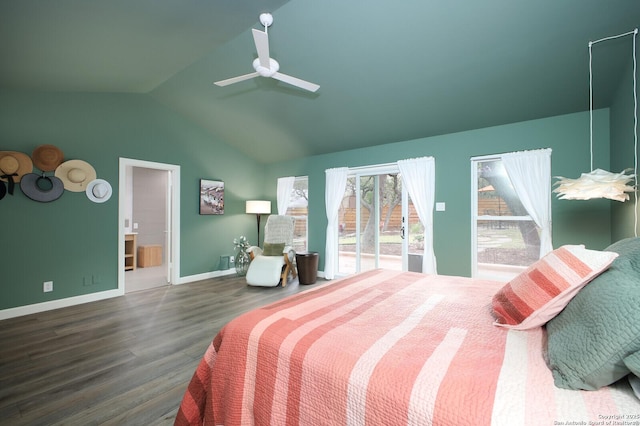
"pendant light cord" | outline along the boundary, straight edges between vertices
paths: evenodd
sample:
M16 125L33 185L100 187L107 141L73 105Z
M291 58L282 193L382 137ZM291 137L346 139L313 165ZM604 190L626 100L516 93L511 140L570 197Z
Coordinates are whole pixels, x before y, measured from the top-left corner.
M638 237L638 131L637 96L637 70L636 47L636 39L638 32L638 27L633 32L633 85L634 107L634 165L635 187L634 225L634 233L635 237Z
M590 41L588 45L589 51L589 120L590 128L589 126L590 134L590 171L593 172L593 109L593 94L592 61L592 45L595 43Z
M589 49L589 74L590 114L590 147L591 171L593 171L593 93L592 70L592 45L604 41L615 39L629 35L633 35L633 42L632 46L633 52L633 88L634 110L634 175L635 183L634 230L634 235L638 238L638 138L637 89L637 70L636 47L636 37L638 33L638 27L632 31L614 36L604 38L594 41L590 41L588 45Z

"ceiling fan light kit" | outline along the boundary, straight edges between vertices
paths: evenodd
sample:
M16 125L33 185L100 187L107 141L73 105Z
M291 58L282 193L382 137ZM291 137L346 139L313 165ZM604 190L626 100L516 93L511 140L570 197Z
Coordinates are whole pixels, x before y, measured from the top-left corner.
M263 13L258 17L265 30L261 31L256 29L252 29L253 36L258 56L252 63L255 72L215 82L214 84L222 87L239 82L251 79L255 77L263 77L272 78L303 89L311 92L315 92L319 89L319 85L290 76L279 72L280 66L278 62L270 57L269 51L268 28L273 22L273 16L269 13Z

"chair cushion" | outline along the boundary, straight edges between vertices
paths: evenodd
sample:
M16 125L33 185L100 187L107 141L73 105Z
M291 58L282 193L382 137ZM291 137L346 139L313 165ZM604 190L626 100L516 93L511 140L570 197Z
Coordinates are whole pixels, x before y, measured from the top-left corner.
M285 245L284 241L283 243L264 243L264 246L262 255L265 256L282 256Z
M282 266L284 266L284 260L283 256L258 256L250 263L246 276L246 280L249 285L257 286L274 287L278 285L280 281L280 275L282 271Z

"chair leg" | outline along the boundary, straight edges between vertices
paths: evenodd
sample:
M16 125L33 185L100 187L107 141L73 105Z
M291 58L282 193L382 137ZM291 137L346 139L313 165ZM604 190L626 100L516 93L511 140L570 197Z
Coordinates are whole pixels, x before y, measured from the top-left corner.
M282 287L285 287L288 281L290 273L294 279L297 275L295 268L292 264L287 254L284 254L284 258L285 264L283 267L281 275L281 279Z
M290 270L290 269L288 264L285 264L282 269L281 279L282 287L285 287L288 281L288 277Z

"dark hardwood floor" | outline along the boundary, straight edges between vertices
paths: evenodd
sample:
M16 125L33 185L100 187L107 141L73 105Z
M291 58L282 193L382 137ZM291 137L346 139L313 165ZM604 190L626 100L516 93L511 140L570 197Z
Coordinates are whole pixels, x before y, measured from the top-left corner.
M227 276L198 282L127 294L121 297L0 321L0 424L25 425L171 425L186 387L200 359L218 330L232 318L251 309L321 284L301 287L295 279L285 287L264 288L247 286L243 277Z

